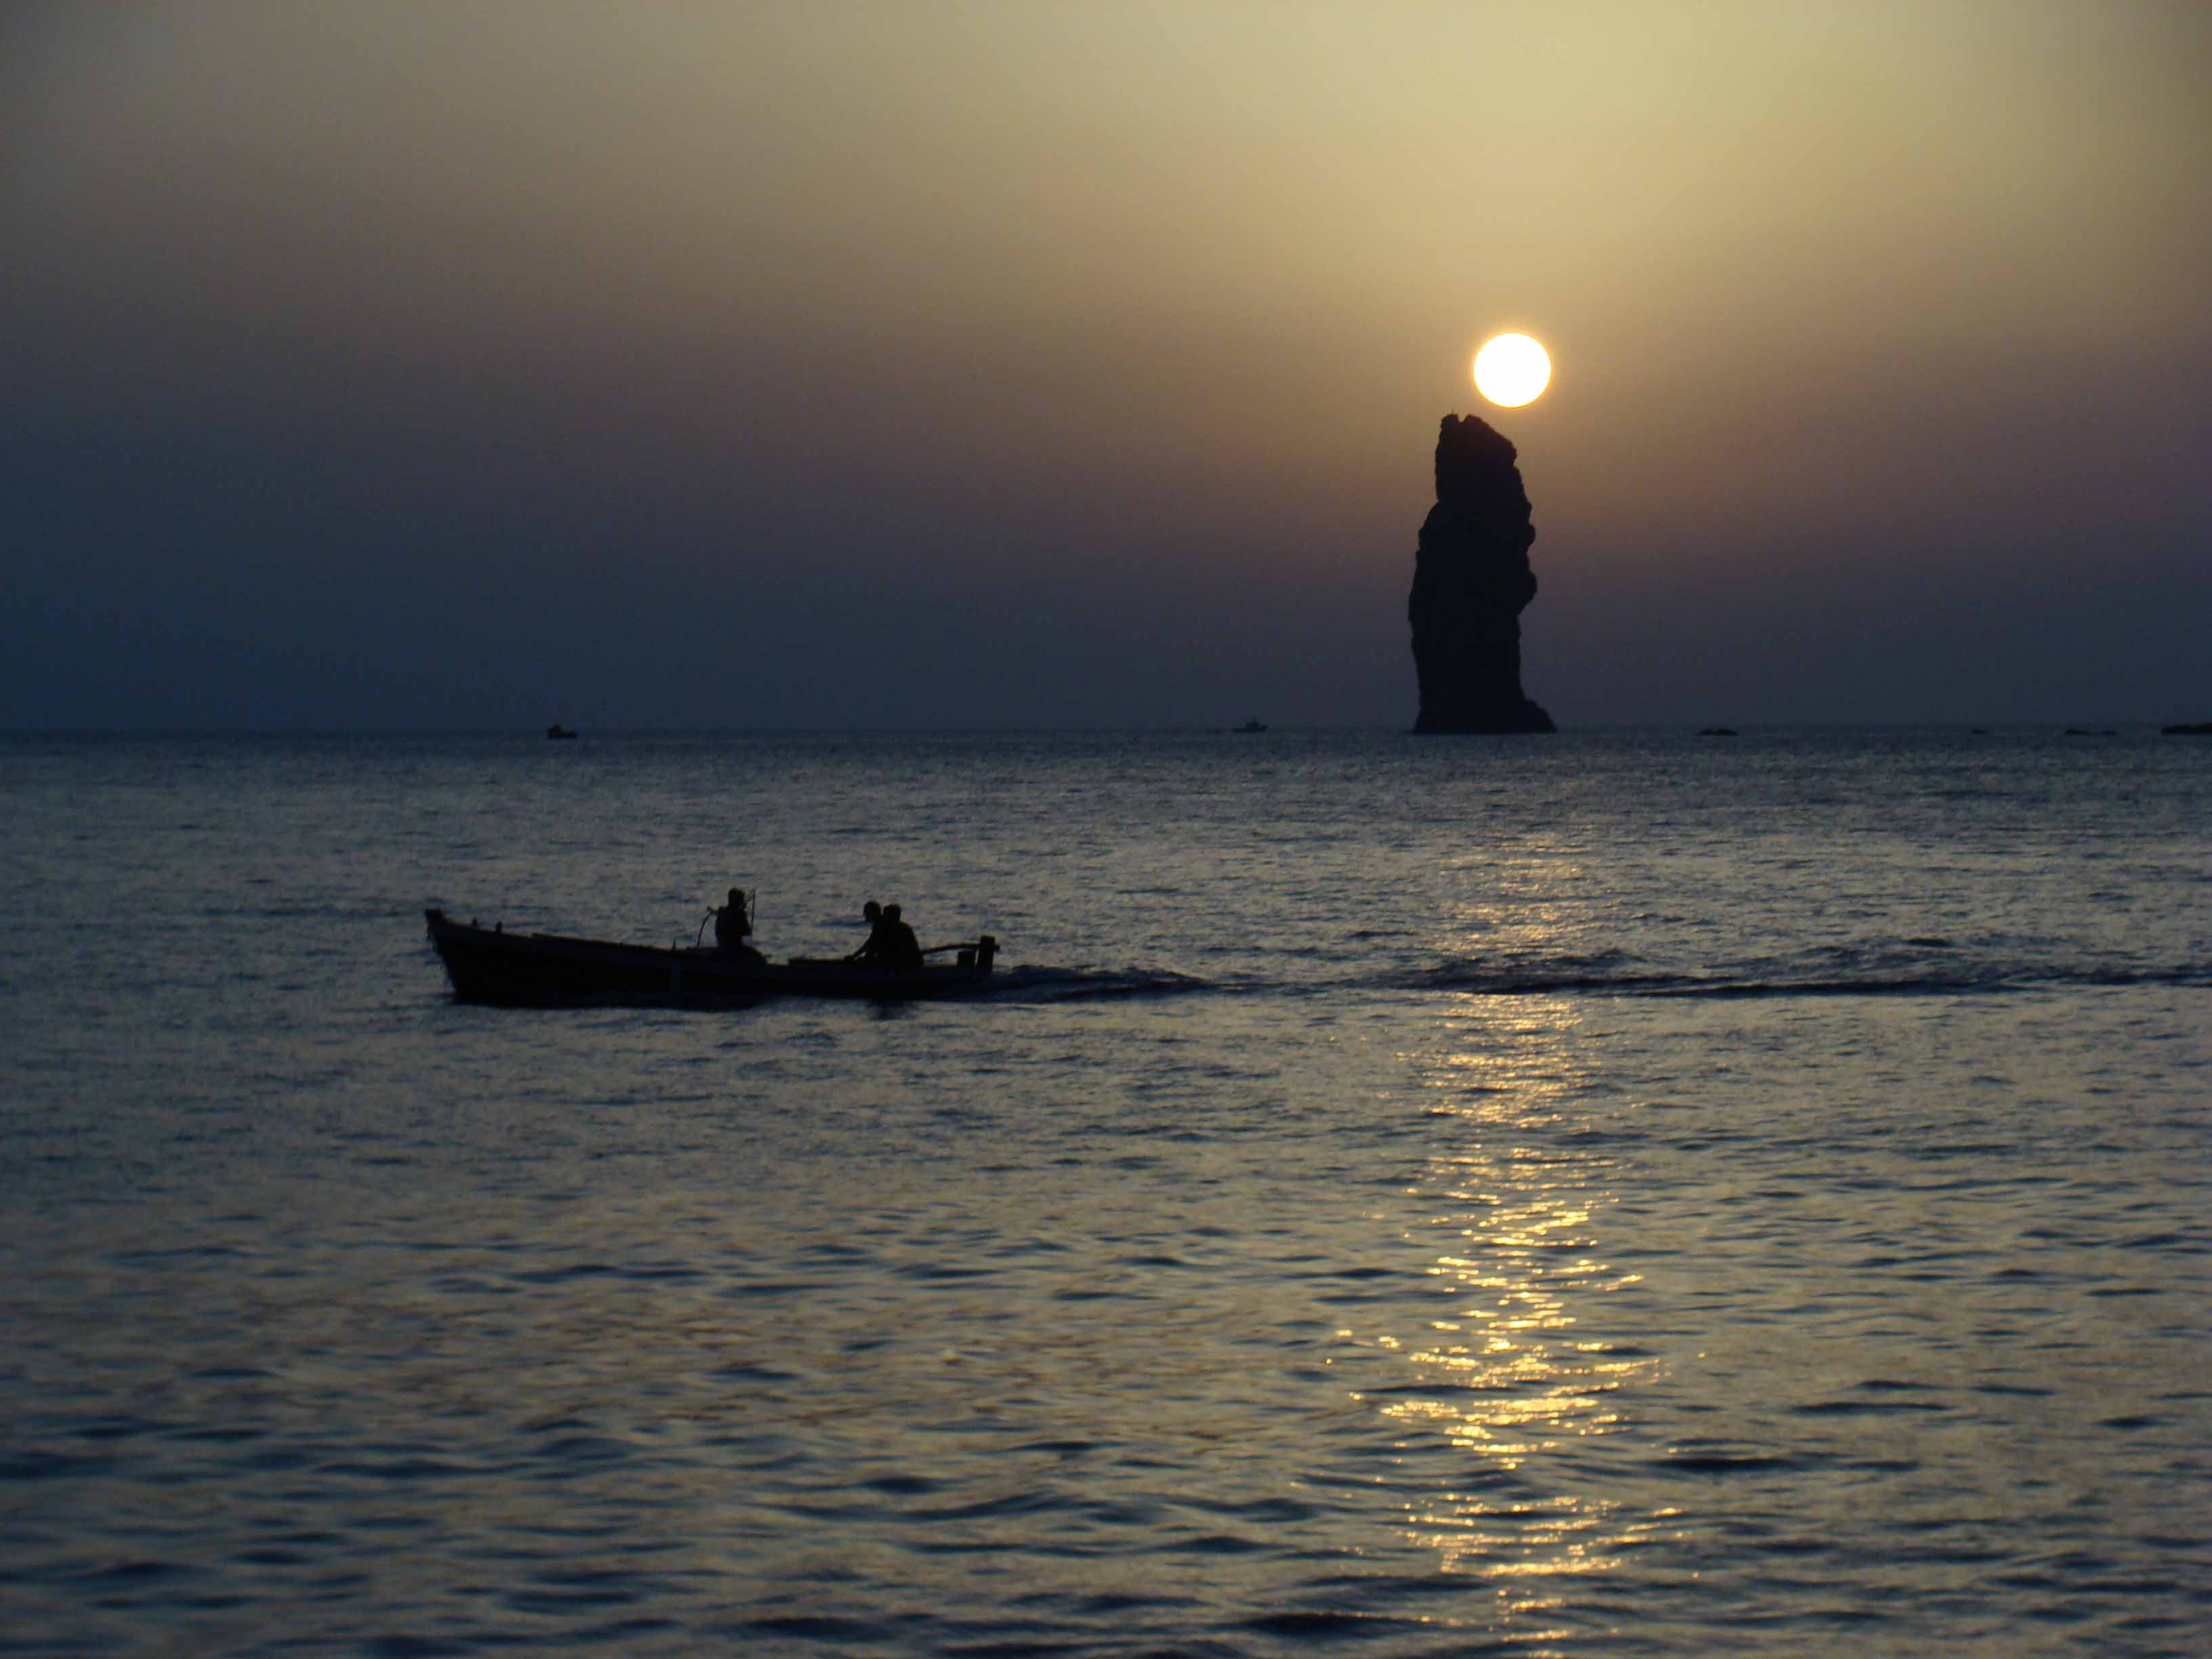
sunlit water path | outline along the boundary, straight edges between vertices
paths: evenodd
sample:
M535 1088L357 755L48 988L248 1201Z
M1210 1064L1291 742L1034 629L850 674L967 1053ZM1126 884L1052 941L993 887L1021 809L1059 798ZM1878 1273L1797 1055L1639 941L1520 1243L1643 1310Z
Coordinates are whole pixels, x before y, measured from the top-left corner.
M2212 1637L2212 747L2151 736L1751 733L1730 744L1650 732L1492 742L1363 735L699 738L0 739L8 956L0 984L0 1651L460 1654L556 1646L673 1653L2197 1653ZM422 938L420 908L665 944L732 881L757 885L771 953L849 949L861 896L900 898L929 939L998 933L1014 970L984 1001L897 1010L782 1002L736 1013L491 1012L453 1006Z

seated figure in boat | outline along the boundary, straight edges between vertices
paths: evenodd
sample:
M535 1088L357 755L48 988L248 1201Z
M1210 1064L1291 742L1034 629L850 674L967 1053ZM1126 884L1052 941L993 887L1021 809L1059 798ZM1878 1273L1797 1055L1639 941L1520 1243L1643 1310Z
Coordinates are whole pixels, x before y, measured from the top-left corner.
M882 955L878 958L887 966L901 969L919 969L924 966L924 954L913 927L902 921L899 904L893 903L884 907L881 915L888 935Z
M868 939L846 959L849 962L891 968L921 968L923 964L924 957L913 928L902 921L898 904L882 906L869 899L863 907L863 916L872 928Z
M890 927L884 918L883 907L874 899L869 899L863 905L863 919L870 930L868 937L861 945L845 958L846 962L856 963L883 962L890 942Z
M718 948L722 955L755 964L764 964L765 957L745 940L752 930L745 895L734 886L728 890L726 903L714 911L714 926Z

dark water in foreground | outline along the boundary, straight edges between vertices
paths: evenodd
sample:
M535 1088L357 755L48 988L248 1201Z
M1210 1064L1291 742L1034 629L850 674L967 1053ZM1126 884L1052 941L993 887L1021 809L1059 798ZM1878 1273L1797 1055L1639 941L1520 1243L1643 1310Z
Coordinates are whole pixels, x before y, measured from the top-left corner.
M1721 744L1650 733L1497 741L1270 736L0 740L6 963L0 987L0 1652L462 1654L537 1648L812 1654L2188 1654L2212 1646L2212 745L2151 738L1774 733ZM419 909L665 943L733 879L758 884L771 954L848 948L860 897L902 898L928 941L994 930L1021 972L988 1001L897 1011L792 1003L731 1013L479 1012L447 1000Z

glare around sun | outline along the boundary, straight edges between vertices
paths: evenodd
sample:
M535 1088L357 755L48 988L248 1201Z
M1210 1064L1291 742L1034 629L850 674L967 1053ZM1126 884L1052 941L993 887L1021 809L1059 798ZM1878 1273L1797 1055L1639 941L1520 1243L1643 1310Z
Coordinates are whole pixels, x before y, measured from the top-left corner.
M1531 402L1545 391L1551 375L1550 358L1540 343L1527 334L1506 333L1492 337L1480 349L1474 360L1473 373L1476 387L1491 403L1505 407L1520 407Z

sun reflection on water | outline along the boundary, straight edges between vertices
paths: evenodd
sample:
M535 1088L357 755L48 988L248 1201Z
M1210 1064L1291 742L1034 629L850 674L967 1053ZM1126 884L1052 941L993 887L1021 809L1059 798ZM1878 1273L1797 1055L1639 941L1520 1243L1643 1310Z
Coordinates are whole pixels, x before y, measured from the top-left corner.
M1606 1259L1604 1222L1619 1169L1613 1136L1578 1053L1579 1013L1560 999L1465 998L1455 1005L1432 1050L1405 1054L1436 1124L1431 1155L1412 1194L1427 1212L1416 1241L1436 1249L1427 1268L1442 1304L1412 1329L1340 1333L1347 1340L1391 1353L1403 1369L1388 1397L1367 1400L1410 1443L1440 1441L1473 1459L1447 1486L1407 1494L1410 1540L1437 1553L1441 1569L1506 1583L1607 1571L1637 1542L1671 1529L1667 1513L1632 1510L1590 1480L1593 1443L1627 1427L1620 1391L1657 1361L1606 1340L1607 1303L1639 1280ZM1515 1611L1539 1612L1548 1601L1525 1584L1508 1595Z

